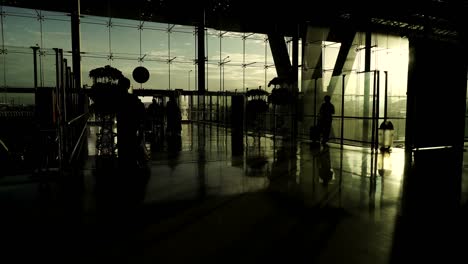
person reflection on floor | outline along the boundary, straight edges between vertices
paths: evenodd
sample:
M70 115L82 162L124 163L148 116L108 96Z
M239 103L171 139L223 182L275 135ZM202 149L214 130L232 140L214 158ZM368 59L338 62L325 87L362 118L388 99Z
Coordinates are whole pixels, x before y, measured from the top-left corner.
M324 144L324 146L321 150L318 155L319 159L319 176L323 185L328 187L328 185L333 178L333 171L331 167L330 151L328 146Z
M276 152L271 168L271 173L267 174L269 181L268 189L270 193L280 194L284 197L292 198L300 196L300 187L297 181L295 176L296 171L293 167L295 163L295 151L292 151L286 147L282 145Z
M96 239L95 243L103 243L111 245L130 234L144 223L144 205L147 187L151 173L149 166L139 167L132 170L128 168L120 169L116 166L108 166L105 173L99 173L99 175L95 175L96 182L95 188L96 210Z
M170 164L175 163L177 163L177 160L182 147L181 138L181 136L179 135L168 135L167 140L167 149L169 161Z

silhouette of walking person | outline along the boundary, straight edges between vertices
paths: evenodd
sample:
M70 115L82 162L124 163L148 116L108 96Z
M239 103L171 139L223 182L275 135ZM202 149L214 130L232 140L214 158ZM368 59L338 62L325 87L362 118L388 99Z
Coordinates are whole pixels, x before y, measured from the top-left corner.
M146 111L144 105L136 95L127 93L130 86L130 79L124 77L119 80L120 100L119 108L117 112L118 154L120 163L125 167L131 168L138 165L139 151L143 137L143 132Z
M169 137L173 136L177 136L180 135L181 129L181 112L179 107L175 101L175 97L171 96L168 101L166 105L166 109L167 129L167 133Z
M178 151L180 151L181 147L181 112L179 107L175 101L175 99L172 95L166 105L167 132L167 137L168 149L171 156L177 155Z
M321 106L319 111L319 115L318 126L319 127L322 140L322 144L326 144L328 142L331 130L332 120L333 114L335 114L335 108L333 104L331 102L331 98L328 94L324 96L324 101Z
M148 116L153 122L158 124L162 122L163 120L163 108L161 104L157 102L158 101L154 98L153 97L152 102L148 107L147 112L148 112Z
M152 103L148 106L147 113L147 117L149 118L148 122L149 128L151 132L150 136L150 140L152 144L153 147L156 147L161 140L164 134L164 109L161 103L156 100L156 98L152 98Z

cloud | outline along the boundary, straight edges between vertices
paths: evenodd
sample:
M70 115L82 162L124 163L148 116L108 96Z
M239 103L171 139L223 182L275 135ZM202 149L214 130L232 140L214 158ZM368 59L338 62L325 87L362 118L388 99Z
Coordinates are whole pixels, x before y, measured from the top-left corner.
M167 59L168 57L168 53L166 49L165 51L159 50L152 50L146 53L147 54L150 56L154 56L158 58Z

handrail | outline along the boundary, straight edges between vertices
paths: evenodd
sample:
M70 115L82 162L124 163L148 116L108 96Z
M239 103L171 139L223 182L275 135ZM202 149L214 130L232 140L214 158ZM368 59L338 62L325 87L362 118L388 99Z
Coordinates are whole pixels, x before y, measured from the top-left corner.
M0 145L3 146L4 149L8 152L9 152L9 150L5 143L0 139Z
M79 116L74 118L66 123L69 125L70 125L75 122L79 120L85 116L89 115L89 112L85 112L87 113L84 113L80 115Z
M74 146L72 153L71 153L69 158L68 163L71 164L75 156L79 145L81 145L82 140L83 136L85 133L87 127L87 123L86 122L83 126L83 128L79 137L75 145Z

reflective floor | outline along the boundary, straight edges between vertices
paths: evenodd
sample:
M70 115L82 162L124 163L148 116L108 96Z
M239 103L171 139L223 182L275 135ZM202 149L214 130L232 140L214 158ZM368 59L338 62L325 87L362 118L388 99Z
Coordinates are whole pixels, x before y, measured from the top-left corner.
M457 236L464 238L467 234L462 221L468 219L463 213L452 218L435 207L420 214L406 214L403 204L407 155L403 149L395 148L389 153L372 152L368 149L331 143L325 146L316 146L306 141L288 141L269 136L245 136L236 141L226 129L220 127L205 125L183 124L182 137L156 145L147 144L149 161L134 171L122 170L116 161L96 156L96 127L90 126L83 170L71 171L63 175L51 173L31 182L29 175L17 176L13 179L0 179L0 205L2 209L2 233L9 246L3 249L17 260L30 257L59 263L176 263L206 261L257 263L268 261L295 261L311 263L400 263L410 258L420 260L440 257L448 262L450 258L459 257L466 242L454 242ZM444 200L444 192L414 200L418 207L426 208L422 203ZM461 192L463 205L467 198L466 183L467 171L463 167ZM422 192L411 192L426 195Z

